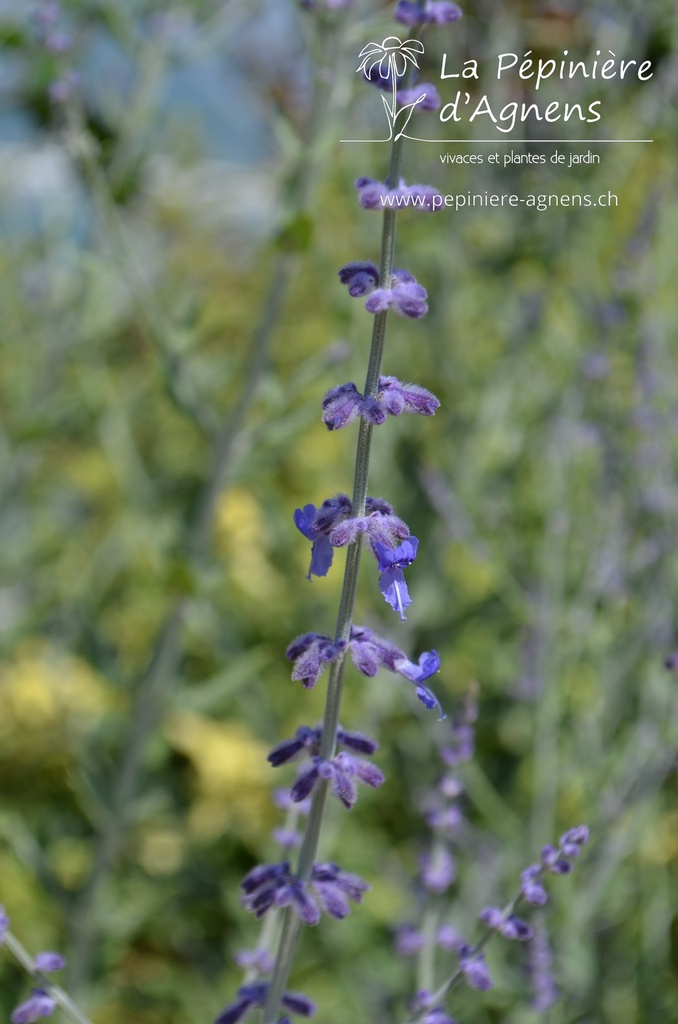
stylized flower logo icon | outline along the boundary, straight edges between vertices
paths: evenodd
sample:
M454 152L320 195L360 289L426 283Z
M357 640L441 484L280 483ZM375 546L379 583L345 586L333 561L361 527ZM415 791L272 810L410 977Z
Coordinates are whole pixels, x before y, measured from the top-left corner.
M386 79L392 76L401 77L406 72L408 61L418 68L417 60L415 54L424 52L424 45L418 40L410 39L403 42L395 36L385 37L381 44L368 43L358 55L363 59L357 70L364 71L369 78L374 67L378 65L380 77Z
M418 69L417 55L424 53L424 46L419 40L413 39L402 41L396 36L388 36L380 44L372 42L367 44L359 54L361 61L356 71L364 73L367 78L373 80L376 72L384 82L390 82L392 87L392 103L382 96L388 119L390 132L389 138L393 138L393 133L397 119L403 116L404 122L395 140L401 137L415 107L425 98L425 93L413 103L402 106L400 110L397 110L397 95L398 81L406 72L408 63Z

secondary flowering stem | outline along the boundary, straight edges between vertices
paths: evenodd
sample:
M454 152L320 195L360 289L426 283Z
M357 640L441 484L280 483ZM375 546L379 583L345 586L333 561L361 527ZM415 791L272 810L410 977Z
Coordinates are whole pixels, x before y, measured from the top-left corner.
M47 990L49 995L70 1019L78 1024L92 1024L91 1020L87 1017L71 999L63 989L46 979L36 966L34 960L12 932L8 929L4 934L2 943L22 967L33 979L39 985Z

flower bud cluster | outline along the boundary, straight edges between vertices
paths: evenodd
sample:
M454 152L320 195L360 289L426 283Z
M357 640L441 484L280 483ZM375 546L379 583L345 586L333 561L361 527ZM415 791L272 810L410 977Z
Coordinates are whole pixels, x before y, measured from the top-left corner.
M354 298L370 295L365 304L366 310L371 313L385 312L389 308L399 315L417 319L423 317L428 311L427 292L408 271L401 269L394 269L389 282L379 288L380 278L379 272L374 264L368 261L354 261L343 266L338 273L341 283L346 285L349 293Z
M440 192L433 187L419 183L408 186L404 179L400 179L398 185L394 188L389 188L386 182L366 177L360 177L354 182L360 204L365 210L375 210L411 208L423 212L435 212L442 207L438 204L434 204L434 197L442 198Z
M388 415L396 416L405 412L420 415L433 415L439 406L439 401L431 392L419 385L402 382L391 376L380 376L378 389L375 395L369 396L361 394L353 382L336 386L328 391L324 397L322 404L323 413L322 420L329 430L341 429L361 416L374 425L380 425L385 422Z
M243 905L258 918L263 917L271 908L289 906L304 924L314 926L319 922L322 910L336 919L342 919L350 913L349 900L359 903L370 886L356 875L342 871L337 864L329 863L317 863L313 865L310 882L302 881L295 876L288 860L278 864L259 865L250 871L240 883L244 893Z
M334 796L349 809L353 807L357 799L357 786L359 782L376 789L385 781L382 772L365 758L355 757L356 753L373 754L378 748L376 741L361 733L352 733L339 727L336 736L337 746L347 748L338 752L334 757L327 759L321 757L319 753L322 739L322 728L302 726L297 731L294 738L278 744L268 755L269 763L276 767L306 756L309 762L301 768L290 792L290 800L296 803L304 801L311 793L319 780L324 779L330 783L330 789Z

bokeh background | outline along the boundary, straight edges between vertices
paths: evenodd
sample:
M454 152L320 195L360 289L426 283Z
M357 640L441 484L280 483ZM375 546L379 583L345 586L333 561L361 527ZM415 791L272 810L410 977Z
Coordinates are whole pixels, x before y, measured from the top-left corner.
M351 488L354 429L330 435L319 422L319 399L331 385L364 377L371 319L336 281L341 263L378 257L380 219L357 204L353 178L386 175L386 146L339 144L341 138L379 137L385 127L380 98L354 74L359 49L395 31L391 4L365 0L346 12L303 11L290 0L64 1L60 7L5 0L0 5L0 339L0 897L29 949L59 948L69 956L70 985L98 1024L180 1024L212 1020L238 987L235 950L255 943L258 928L239 906L238 880L256 862L274 857L272 787L292 779L264 761L269 747L322 714L323 686L308 695L292 682L283 649L297 633L334 628L343 558L325 579L307 583L308 544L291 525L293 508ZM449 918L472 938L478 909L512 894L519 871L562 830L586 820L594 838L572 877L554 880L546 916L561 999L545 1016L533 1012L522 952L497 941L487 950L496 988L482 995L459 989L449 1007L464 1022L658 1024L678 1020L676 677L664 664L678 645L676 255L676 11L672 2L468 2L462 22L429 35L422 76L437 79L440 52L490 65L499 51L589 54L597 48L655 62L652 81L580 86L584 99L603 95L603 125L583 127L595 137L655 138L653 145L599 147L601 165L589 167L442 167L436 146L408 143L403 174L446 191L615 192L617 210L477 210L401 216L396 256L429 290L431 311L426 320L390 322L385 371L431 387L443 404L433 420L402 417L376 432L371 492L391 500L422 543L409 577L414 604L401 627L364 569L357 615L412 653L438 648L444 665L435 687L450 713L478 685L477 756L464 767L465 812ZM350 674L343 725L376 732L386 786L363 794L350 815L332 806L323 852L371 881L374 890L345 923L324 922L302 946L292 985L319 1001L321 1022L403 1021L415 976L393 953L393 928L417 916L416 868L427 838L421 808L441 769L436 747L445 732L394 677ZM0 962L0 1008L4 1019L29 986L8 956ZM441 132L434 114L422 134Z

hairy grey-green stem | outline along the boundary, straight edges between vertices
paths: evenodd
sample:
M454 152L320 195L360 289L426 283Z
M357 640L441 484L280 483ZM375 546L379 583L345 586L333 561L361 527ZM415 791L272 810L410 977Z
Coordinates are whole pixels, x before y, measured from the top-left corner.
M273 975L269 987L263 1015L265 1024L274 1024L291 970L302 925L290 907L285 911L282 931ZM316 785L299 858L296 876L299 881L308 881L316 858L328 794L328 781L320 780ZM320 756L326 759L332 758L335 752L343 686L345 655L331 664L322 729ZM335 636L336 640L349 640L353 617L359 572L361 545L358 541L348 547ZM361 418L357 444L351 514L358 517L364 515L367 492L373 426ZM375 314L364 395L377 394L385 344L387 312ZM384 207L380 264L380 281L384 287L389 287L393 270L396 230L396 210ZM387 187L397 187L402 150L402 139L395 139L392 143Z

